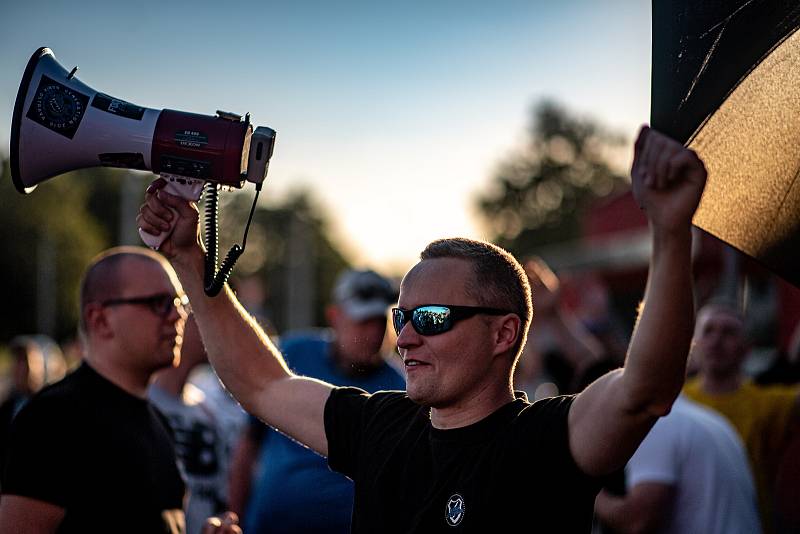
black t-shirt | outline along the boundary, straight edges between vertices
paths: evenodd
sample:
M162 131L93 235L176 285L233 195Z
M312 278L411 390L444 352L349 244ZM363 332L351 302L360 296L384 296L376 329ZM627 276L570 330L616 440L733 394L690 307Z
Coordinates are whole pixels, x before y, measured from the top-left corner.
M16 415L28 400L30 396L21 394L19 392L13 391L9 396L0 406L0 466L4 465L5 461L6 451L8 445L11 423ZM0 490L3 488L0 485Z
M182 531L184 484L176 464L172 437L164 418L145 400L129 394L104 378L84 363L80 368L61 381L43 390L24 407L13 421L7 458L3 470L2 493L28 497L63 507L66 512L58 532L172 533Z
M352 528L353 533L380 532L384 533L485 532L574 533L590 531L594 499L602 481L581 473L569 451L567 418L573 397L555 397L530 404L523 397L505 405L483 420L463 428L440 430L432 427L427 409L416 404L402 392L380 392L370 396L356 388L337 388L331 394L325 406L325 426L328 443L330 467L355 480L355 497Z

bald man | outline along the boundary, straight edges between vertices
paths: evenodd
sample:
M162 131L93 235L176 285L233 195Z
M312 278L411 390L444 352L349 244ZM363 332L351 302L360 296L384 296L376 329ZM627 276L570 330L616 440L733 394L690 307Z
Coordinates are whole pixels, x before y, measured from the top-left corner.
M7 459L4 466L0 504L0 534L95 532L179 533L184 531L182 504L185 488L176 463L172 436L164 419L146 400L146 388L153 372L177 364L185 319L185 296L171 266L162 256L143 248L126 247L108 250L92 261L82 279L80 329L85 349L83 364L63 380L43 390L28 403L13 421Z

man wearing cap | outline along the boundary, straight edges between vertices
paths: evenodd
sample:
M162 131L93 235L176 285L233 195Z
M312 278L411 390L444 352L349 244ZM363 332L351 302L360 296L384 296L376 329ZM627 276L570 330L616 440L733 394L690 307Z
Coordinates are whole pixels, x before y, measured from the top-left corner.
M244 531L250 534L305 532L347 533L350 529L353 489L352 481L328 469L325 459L253 418L240 443L235 461L238 471L234 476L234 483L247 485L252 466L257 466L243 520ZM328 332L293 333L281 339L281 348L288 365L296 374L338 384L356 386L370 392L403 389L405 385L401 375L385 363L380 352L385 334L388 308L396 299L396 294L388 280L369 270L349 270L340 275L333 291L332 302L326 309L326 316L331 328ZM238 495L242 496L248 492L240 486Z

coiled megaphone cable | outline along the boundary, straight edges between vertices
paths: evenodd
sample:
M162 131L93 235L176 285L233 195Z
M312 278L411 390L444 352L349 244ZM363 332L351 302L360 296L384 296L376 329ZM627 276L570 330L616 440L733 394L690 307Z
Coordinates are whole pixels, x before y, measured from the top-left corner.
M256 184L256 194L250 211L241 246L235 243L217 270L219 233L218 228L218 218L219 210L218 199L219 185L208 181L204 186L203 197L205 205L204 236L206 251L204 270L204 291L207 296L212 297L217 296L228 279L236 262L245 250L247 236L253 217L262 183Z

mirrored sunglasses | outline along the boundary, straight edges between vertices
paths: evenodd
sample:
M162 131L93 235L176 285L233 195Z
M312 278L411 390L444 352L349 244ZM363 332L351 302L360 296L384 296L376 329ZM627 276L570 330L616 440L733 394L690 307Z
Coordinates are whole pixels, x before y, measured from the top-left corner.
M515 313L510 311L486 307L430 304L421 306L408 310L401 308L392 308L392 314L393 326L398 336L406 324L410 321L415 331L420 335L429 336L440 334L451 330L455 323L461 320L466 319L478 314L501 315Z

